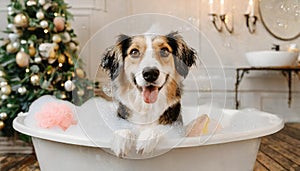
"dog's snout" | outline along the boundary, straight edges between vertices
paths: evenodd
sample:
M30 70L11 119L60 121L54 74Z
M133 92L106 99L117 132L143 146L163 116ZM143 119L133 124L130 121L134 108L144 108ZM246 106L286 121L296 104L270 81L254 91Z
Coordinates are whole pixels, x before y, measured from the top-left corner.
M159 71L156 67L146 67L145 69L144 67L142 74L143 74L143 78L148 82L153 82L157 80L159 76L160 72Z

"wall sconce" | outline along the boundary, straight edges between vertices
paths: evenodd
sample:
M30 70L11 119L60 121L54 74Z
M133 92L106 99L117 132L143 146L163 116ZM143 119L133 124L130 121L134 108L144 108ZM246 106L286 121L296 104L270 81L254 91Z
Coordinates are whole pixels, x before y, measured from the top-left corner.
M229 27L227 23L228 23L227 20L227 16L226 14L218 15L214 13L212 13L208 15L211 17L211 20L214 26L218 32L222 32L223 28L224 25L226 29L230 34L233 33L234 28L232 27L234 26ZM218 22L219 24L216 23Z
M245 16L244 14L246 21L246 25L248 29L248 30L252 35L255 32L256 28L256 22L258 18L256 18L258 17L254 15L254 9L255 5L254 0L249 0L248 6L247 9Z
M209 0L210 11L209 15L212 22L214 26L218 32L222 32L223 31L223 27L224 25L226 29L230 34L233 33L233 24L230 28L228 25L228 15L225 14L224 9L224 0L220 0L220 15L217 14L213 12L213 0Z
M252 35L256 30L256 22L258 18L256 17L258 16L252 16L248 14L243 15L245 16L246 21L246 25L248 29L248 30Z

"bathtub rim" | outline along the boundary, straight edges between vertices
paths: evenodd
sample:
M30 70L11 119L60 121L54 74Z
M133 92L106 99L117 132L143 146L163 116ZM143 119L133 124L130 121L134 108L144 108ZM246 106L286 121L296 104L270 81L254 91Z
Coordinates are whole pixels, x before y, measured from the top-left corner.
M234 133L230 133L230 136L216 133L205 141L201 141L210 135L205 135L201 137L186 137L181 140L175 139L167 141L176 148L180 148L200 146L218 144L226 143L245 140L263 137L277 132L284 127L284 121L277 116L265 112L261 112L265 115L269 115L276 118L278 122L264 127L259 129L250 130L242 132L242 135L240 132ZM110 140L92 140L83 132L86 137L82 137L74 136L63 134L56 134L52 132L46 131L48 130L42 128L38 130L33 128L34 127L29 127L24 124L24 120L26 116L26 112L25 114L17 116L13 121L13 128L19 132L30 136L47 140L76 145L92 147L110 148ZM166 148L170 148L170 145L166 144L161 144L160 148L162 149ZM231 109L222 109L225 111L238 111Z

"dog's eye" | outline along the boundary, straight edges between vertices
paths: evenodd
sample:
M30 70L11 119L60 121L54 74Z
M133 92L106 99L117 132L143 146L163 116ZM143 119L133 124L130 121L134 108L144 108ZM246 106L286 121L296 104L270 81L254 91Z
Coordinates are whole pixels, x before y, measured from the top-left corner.
M140 55L140 53L138 49L132 49L130 52L130 56L134 58L138 58Z
M167 48L162 48L160 51L160 56L163 57L168 57L170 52L169 51Z

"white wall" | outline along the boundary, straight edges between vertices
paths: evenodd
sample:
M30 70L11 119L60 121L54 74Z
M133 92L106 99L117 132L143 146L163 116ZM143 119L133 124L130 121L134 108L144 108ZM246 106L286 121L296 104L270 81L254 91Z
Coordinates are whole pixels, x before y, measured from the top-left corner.
M178 17L190 23L199 29L202 33L201 42L208 42L210 42L216 52L214 57L211 56L211 52L205 48L200 49L200 58L204 59L206 68L210 75L200 74L202 68L195 72L199 84L198 89L187 81L186 91L184 99L184 103L191 104L207 103L211 101L224 105L229 108L234 108L235 105L234 100L235 68L249 65L245 59L244 52L265 49L270 49L273 43L280 44L283 48L292 43L296 43L300 47L300 38L293 41L281 41L274 38L269 34L263 26L259 18L255 34L250 34L245 25L244 12L246 11L248 0L225 0L226 10L234 19L234 33L232 34L225 32L220 33L215 30L208 16L208 0L101 0L66 0L72 7L71 12L76 16L73 25L80 41L82 49L82 57L85 61L87 65L86 70L93 76L104 48L96 40L89 41L103 29L107 29L106 25L111 23L118 19L132 15L144 13L156 13L165 14ZM287 82L280 72L262 72L254 72L245 76L240 86L240 92L241 108L252 107L262 110L275 113L281 116L287 121L300 121L300 110L299 106L300 100L300 92L299 80L297 76L293 75L293 82L292 86L293 94L291 107L289 108L287 104ZM6 17L6 9L3 5L8 4L8 0L1 0L0 16ZM3 30L6 24L6 20L0 20L1 28ZM107 42L113 42L115 37L107 38ZM257 9L256 7L256 15L259 15ZM218 56L220 61L215 61ZM124 29L129 26L124 25ZM204 41L203 36L207 39ZM194 93L198 93L197 97Z

